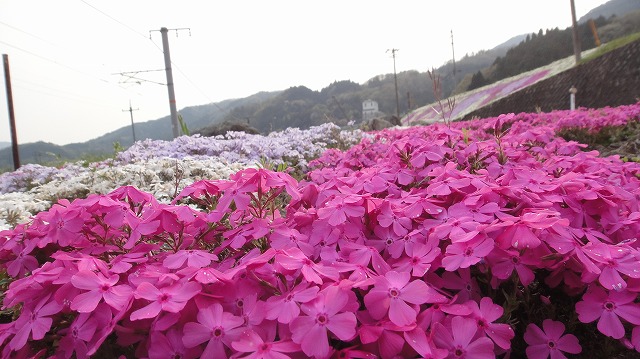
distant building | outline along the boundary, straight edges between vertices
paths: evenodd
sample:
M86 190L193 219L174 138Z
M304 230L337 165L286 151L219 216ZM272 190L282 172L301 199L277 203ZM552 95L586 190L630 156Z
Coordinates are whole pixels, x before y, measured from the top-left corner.
M380 116L382 114L379 110L377 102L370 99L366 99L368 100L363 101L363 108L362 113L363 111L362 119L363 121L367 121Z

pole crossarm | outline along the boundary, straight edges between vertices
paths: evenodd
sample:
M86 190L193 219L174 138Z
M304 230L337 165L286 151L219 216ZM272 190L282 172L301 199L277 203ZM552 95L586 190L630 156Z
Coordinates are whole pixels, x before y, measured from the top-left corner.
M144 70L124 72L116 73L111 74L114 75L120 75L125 79L120 80L119 84L123 84L134 83L140 84L143 82L147 82L157 84L163 86L167 84L159 82L138 77L138 75L142 73L155 72L165 71L165 69L161 69L157 70Z
M165 29L168 31L175 31L176 35L176 37L178 37L179 31L187 31L189 32L189 36L191 36L191 29L189 28L175 28L171 29ZM162 30L150 30L149 33L149 37L151 40L152 36L152 32L162 32Z

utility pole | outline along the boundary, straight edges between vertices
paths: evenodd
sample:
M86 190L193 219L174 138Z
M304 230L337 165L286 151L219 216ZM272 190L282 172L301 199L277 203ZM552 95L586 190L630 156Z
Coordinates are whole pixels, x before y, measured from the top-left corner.
M452 53L453 67L453 71L454 87L455 89L456 83L456 65L455 58L454 43L453 32L451 29L451 39Z
M576 15L575 6L574 0L570 0L572 20L573 40L573 45L576 63L577 65L581 60L581 49L579 36L578 27L576 19Z
M133 111L139 110L138 108L134 109L132 109L131 101L129 101L129 109L121 110L124 112L130 112L131 124L133 139L133 143L137 142L136 141L136 138L134 124L133 115Z
M395 60L396 52L400 50L399 49L391 48L393 49L389 49L385 52L387 52L391 51L393 59L394 69L394 79L395 87L396 107L396 115L399 119L400 118L399 111L399 102L398 87L397 83L396 64Z
M15 120L12 92L10 76L9 62L7 54L3 54L3 59L5 78L6 91L8 107L10 125L12 148L13 161L14 165L14 170L16 170L20 167L19 150L17 138L17 134Z
M163 26L160 30L153 30L149 32L160 31L162 38L164 58L168 92L169 98L170 111L173 135L176 139L180 134L180 129L178 119L175 96L173 79L169 46L168 37L168 31L170 30ZM176 29L170 29L176 31L176 37L179 30L191 30L188 28L180 28Z

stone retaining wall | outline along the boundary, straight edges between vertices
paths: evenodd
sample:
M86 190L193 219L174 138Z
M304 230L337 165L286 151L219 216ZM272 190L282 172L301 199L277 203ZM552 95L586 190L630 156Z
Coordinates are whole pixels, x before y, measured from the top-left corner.
M569 108L570 100L569 89L573 86L577 87L576 102L576 107L599 108L610 106L612 107L637 103L640 99L640 39L599 57L577 66L552 77L525 88L466 115L463 119L469 119L475 116L482 118L493 117L507 113L534 112L539 109L545 112Z

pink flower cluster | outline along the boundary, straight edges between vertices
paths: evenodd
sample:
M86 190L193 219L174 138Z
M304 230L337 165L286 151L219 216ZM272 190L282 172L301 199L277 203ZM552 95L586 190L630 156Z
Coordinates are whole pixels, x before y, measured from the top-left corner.
M511 351L516 334L524 337L531 358L561 357L562 352L579 353L581 348L575 336L563 335L564 325L550 318L541 323L508 324L514 310L507 305L530 286L558 290L574 300L580 325L595 325L603 335L626 341L640 351L640 254L637 234L640 230L640 165L581 151L582 145L555 137L558 122L552 116L521 114L454 124L384 131L344 152L329 151L313 163L307 180L298 182L287 174L263 169L246 169L226 180L200 181L184 189L171 204L160 204L149 194L130 187L70 202L64 201L12 230L1 233L0 264L12 278L2 308L14 308L16 320L0 325L2 356L84 358L102 352L149 358L178 356L182 358L329 358L418 357L433 358L491 358ZM565 124L579 125L585 115L593 122L615 119L640 120L640 105L556 116Z

